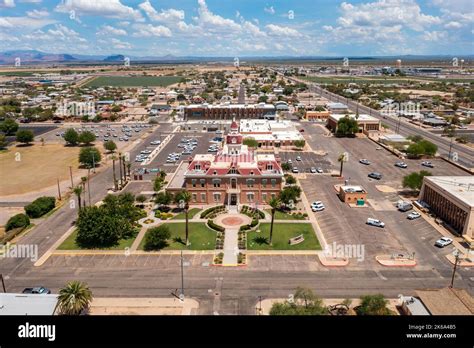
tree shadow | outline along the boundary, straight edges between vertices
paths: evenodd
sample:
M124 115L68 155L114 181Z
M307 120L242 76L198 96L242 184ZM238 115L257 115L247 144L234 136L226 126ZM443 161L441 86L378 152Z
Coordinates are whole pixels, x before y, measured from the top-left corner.
M269 242L268 238L260 236L253 238L253 240L252 241L259 245L266 244L267 244L268 246Z
M185 245L185 241L181 238L183 237L174 237L173 240L173 242L178 243L184 245Z

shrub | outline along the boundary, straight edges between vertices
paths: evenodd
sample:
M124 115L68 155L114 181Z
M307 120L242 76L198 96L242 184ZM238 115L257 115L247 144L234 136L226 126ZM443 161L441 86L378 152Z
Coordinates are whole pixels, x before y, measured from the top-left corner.
M27 227L30 223L28 216L22 213L13 216L9 219L5 227L6 231L9 231L16 228L22 228Z
M209 219L207 222L208 226L213 229L220 232L224 232L225 230L225 228L215 223L214 222L213 220Z
M225 210L225 206L221 205L223 206L218 206L210 208L207 209L200 214L200 218L203 219L208 217L210 218L211 216L209 215L215 215L212 217L214 217L219 213Z
M169 227L165 225L163 225L156 227L152 228L147 231L145 238L144 251L156 250L160 250L169 245L167 240L171 237L171 232L169 231Z
M47 213L53 209L54 209L55 205L55 197L49 197L43 196L45 197L40 197L28 205L24 208L27 215L31 218L37 218Z

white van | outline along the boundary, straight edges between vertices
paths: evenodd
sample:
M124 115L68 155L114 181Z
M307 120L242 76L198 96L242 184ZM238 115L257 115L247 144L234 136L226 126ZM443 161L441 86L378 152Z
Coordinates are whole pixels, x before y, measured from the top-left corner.
M382 227L382 229L385 225L384 222L381 221L377 219L369 218L368 218L366 222L366 224L378 227Z

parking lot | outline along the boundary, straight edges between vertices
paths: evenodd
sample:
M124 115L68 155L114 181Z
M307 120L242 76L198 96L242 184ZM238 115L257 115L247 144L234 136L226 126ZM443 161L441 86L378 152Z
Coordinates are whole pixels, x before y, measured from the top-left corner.
M280 156L282 163L290 163L293 168L297 168L299 173L310 173L310 168L321 168L324 173L329 173L331 168L331 162L326 158L313 152L280 152Z
M421 165L422 160L404 160L408 168L399 168L393 165L400 159L385 149L377 150L377 144L368 139L329 138L323 135L324 132L316 130L317 126L305 124L306 129L305 136L312 148L328 152L321 158L329 163L328 168L339 172L338 156L345 151L349 154L348 162L344 163L343 179L326 175L313 175L299 180L310 203L320 199L325 205L325 211L314 213L328 244L361 244L365 246L366 257L364 263L376 264L374 255L401 253L408 255L414 253L420 267L431 265L442 269L450 266L443 256L451 252L451 248L440 249L434 246L434 242L442 236L430 224L422 218L408 221L407 216L410 212L402 213L397 210L395 204L401 199L396 190L402 189L403 176L415 171L426 170L435 175L467 175L464 171L440 159L430 159L435 168L428 168ZM340 200L334 187L337 184L344 184L346 179L349 184L361 186L368 192L366 208L352 208ZM385 223L385 228L369 226L365 223L369 217L381 220ZM371 179L367 175L371 172L378 172L382 174L382 180ZM360 164L359 160L364 158L370 160L370 165ZM306 136L311 131L311 137Z

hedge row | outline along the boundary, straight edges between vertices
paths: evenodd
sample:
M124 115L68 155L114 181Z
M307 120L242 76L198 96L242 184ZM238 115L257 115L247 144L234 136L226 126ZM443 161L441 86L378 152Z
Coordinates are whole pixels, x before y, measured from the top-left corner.
M51 197L43 196L45 197L40 197L38 198L28 205L24 207L26 214L31 218L38 218L45 214L54 209L55 205L56 202L55 197Z
M241 226L239 230L241 232L250 230L256 226L258 225L259 221L257 219L253 219L251 223L246 225Z
M215 223L214 222L213 220L209 219L207 222L208 226L213 229L220 232L224 232L225 230L225 228Z
M265 215L263 211L244 205L241 209L241 213L253 218L255 217L255 212L258 212L260 220L265 218Z
M8 221L6 225L6 231L9 231L16 228L22 228L27 227L30 223L28 216L22 213L21 213L11 217Z
M217 213L224 211L225 211L225 206L223 205L219 206L218 206L210 208L207 209L200 214L200 218L203 219L204 219L210 215L210 214Z

